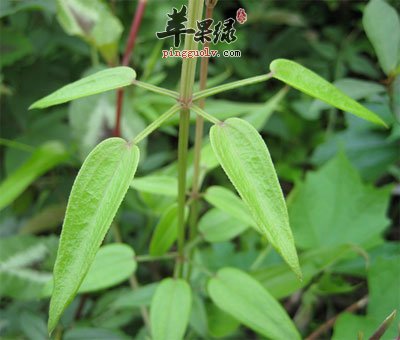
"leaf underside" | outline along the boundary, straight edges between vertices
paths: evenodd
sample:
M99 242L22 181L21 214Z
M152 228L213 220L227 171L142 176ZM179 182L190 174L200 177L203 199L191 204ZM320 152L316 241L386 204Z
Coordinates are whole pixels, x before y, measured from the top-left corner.
M98 145L89 155L82 166L74 183L69 199L61 235L57 257L54 269L54 288L50 304L48 328L50 332L54 329L62 313L75 296L87 272L91 265L107 231L133 179L139 160L139 149L134 145L129 144L121 138L109 138Z
M289 224L288 214L284 198L269 152L263 140L254 127L244 120L236 118L230 118L223 123L212 127L210 131L211 144L219 162L247 206L261 233L265 235L269 241L282 256L299 278L301 278L301 270L299 265L293 237Z
M273 77L280 80L297 89L311 96L321 100L344 111L349 112L361 118L386 127L386 123L377 115L349 97L336 87L312 71L297 63L286 59L275 59L270 65L270 69L273 74Z
M44 108L56 105L80 98L127 86L132 84L136 77L136 72L131 68L123 66L118 66L120 67L111 68L100 71L84 78L69 84L57 90L51 94L33 103L28 109L39 108Z

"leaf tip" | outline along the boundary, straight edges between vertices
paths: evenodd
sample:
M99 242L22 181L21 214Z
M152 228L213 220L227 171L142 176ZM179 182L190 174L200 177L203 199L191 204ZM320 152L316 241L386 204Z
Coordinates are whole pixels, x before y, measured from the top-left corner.
M49 337L50 339L51 337L51 336L55 328L55 324L54 320L50 315L49 318L47 328L48 333Z
M281 62L289 61L290 60L279 58L277 59L275 59L270 63L269 68L272 74L273 77L275 73Z
M28 110L36 109L39 108L39 104L38 106L39 101L35 101L35 102L31 104L28 108Z

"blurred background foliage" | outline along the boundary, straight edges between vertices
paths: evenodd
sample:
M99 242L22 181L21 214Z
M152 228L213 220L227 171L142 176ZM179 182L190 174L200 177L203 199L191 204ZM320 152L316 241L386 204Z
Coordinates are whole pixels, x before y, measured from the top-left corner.
M229 45L218 43L216 49L241 49L242 58L217 58L210 61L208 86L266 73L272 60L280 57L296 60L334 83L346 93L376 113L389 125L389 129L381 128L271 81L220 94L206 102L206 110L220 119L239 115L253 123L266 140L287 198L291 223L305 279L301 283L250 226L251 222L238 215L232 186L217 164L207 143L203 149L204 179L205 198L200 223L201 236L195 260L211 271L232 265L249 272L282 302L304 336L366 295L369 300L354 313L341 313L332 330L320 338L354 339L360 329L368 337L393 310L400 307L399 284L399 197L400 81L399 72L389 72L377 57L382 52L367 37L362 20L367 1L220 1L215 10L216 20L234 17L238 8L244 7L249 18L244 25L236 24L238 40ZM0 233L0 336L5 339L45 339L49 288L59 234L70 189L83 159L96 144L111 135L114 127L116 95L113 91L44 110L27 110L31 103L62 86L96 70L118 64L124 49L137 1L24 0L18 1L2 0L0 4L1 181L2 196L14 192L15 200L1 200ZM142 286L136 291L130 290L127 279L133 271L132 256L126 249L117 249L93 271L92 278L65 313L62 320L63 339L144 339L146 334L141 322L139 306L149 306L157 281L173 272L169 261L139 263L136 274ZM164 223L175 199L176 172L177 122L176 118L148 138L141 146L143 156L138 170L139 179L128 193L105 243L123 240L139 255L148 254L154 228L162 215ZM138 79L171 89L178 89L181 61L177 58L161 59L161 50L172 47L172 40L157 40L155 32L164 30L167 16L173 6L181 7L182 1L149 0L130 64L138 74ZM237 321L211 304L204 287L205 277L196 271L191 284L196 294L187 338L258 339L256 334L240 326ZM122 127L123 138L131 139L172 104L170 100L131 86L125 92ZM384 13L378 11L384 36L396 42L400 33L391 31ZM389 339L395 337L397 327L393 325L385 335ZM387 1L396 14L400 7L399 1ZM14 182L4 181L14 174ZM112 279L101 285L107 277Z

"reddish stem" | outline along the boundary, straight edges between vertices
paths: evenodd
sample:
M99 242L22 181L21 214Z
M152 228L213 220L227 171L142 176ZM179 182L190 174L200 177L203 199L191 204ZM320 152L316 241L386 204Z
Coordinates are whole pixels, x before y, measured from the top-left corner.
M131 26L128 40L123 57L122 62L123 67L128 65L135 45L138 32L140 27L144 12L146 6L147 0L139 0L134 16ZM116 115L114 132L114 136L121 137L121 118L123 103L124 94L124 90L121 88L117 90Z

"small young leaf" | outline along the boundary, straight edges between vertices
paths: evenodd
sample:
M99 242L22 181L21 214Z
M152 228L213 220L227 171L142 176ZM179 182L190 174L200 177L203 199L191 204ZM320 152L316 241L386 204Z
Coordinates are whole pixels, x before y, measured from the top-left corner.
M198 228L200 232L206 241L211 242L220 242L228 240L235 237L241 233L248 228L248 224L244 223L240 220L237 219L218 209L213 208L206 213L202 217L199 222Z
M106 2L101 0L57 0L57 19L64 30L67 34L81 37L92 45L96 46L102 55L109 64L115 62L118 54L118 45L119 39L123 30L123 26L117 17L113 13Z
M208 291L213 302L220 308L248 327L268 338L275 339L300 339L299 333L284 309L270 294L260 283L244 272L233 268L224 268L218 271L217 275L208 281Z
M159 256L165 254L173 244L177 237L177 230L178 226L177 215L178 207L177 209L177 204L174 204L167 209L162 215L156 227L150 243L150 247L149 251L150 255L155 256Z
M162 176L154 175L150 175L152 176L147 176L134 179L130 187L139 191L154 194L175 197L177 196L177 181L176 177L160 175Z
M152 339L157 340L179 340L183 339L189 320L191 309L192 297L190 287L187 282L181 279L173 279L169 278L163 280L157 288L151 304L150 312Z
M269 241L283 257L298 277L302 277L299 265L293 237L289 224L289 220L285 201L269 152L263 140L254 127L244 120L236 118L230 118L223 123L212 127L210 131L211 144L219 162L247 206L261 233L265 235Z
M36 149L30 158L17 170L5 179L0 185L0 190L1 194L0 199L0 210L15 200L32 182L52 168L66 160L68 156L64 146L58 142L54 141L52 142L48 142Z
M57 257L54 268L54 289L50 304L49 320L48 327L50 332L54 329L62 313L75 296L94 259L100 245L133 179L139 160L139 150L137 146L129 144L121 138L109 138L98 145L89 155L82 166L74 183L69 199L61 236Z
M377 115L346 95L340 90L330 83L312 71L295 62L284 59L275 59L270 65L270 69L273 74L273 77L280 80L297 89L311 96L321 100L344 111L346 111L367 120L380 125L387 126L385 122Z
M220 186L210 186L207 190L204 196L205 200L212 205L217 208L238 220L241 221L247 225L255 226L255 223L247 207L239 197L230 190L224 187Z
M135 254L132 248L125 244L113 243L100 247L91 266L86 275L78 291L80 293L93 292L108 288L119 284L129 278L136 269L137 265L134 257ZM43 290L42 295L44 297L50 296L53 289L53 281L51 280Z
M104 92L126 86L131 85L136 76L136 74L134 70L128 67L121 66L119 67L111 68L100 71L63 87L49 95L37 101L30 106L29 109L38 108L44 108L63 103L76 99Z
M365 8L363 16L363 23L364 29L376 52L380 64L384 72L388 75L395 70L396 66L399 64L400 48L400 21L396 10L385 1L381 0L371 0Z

